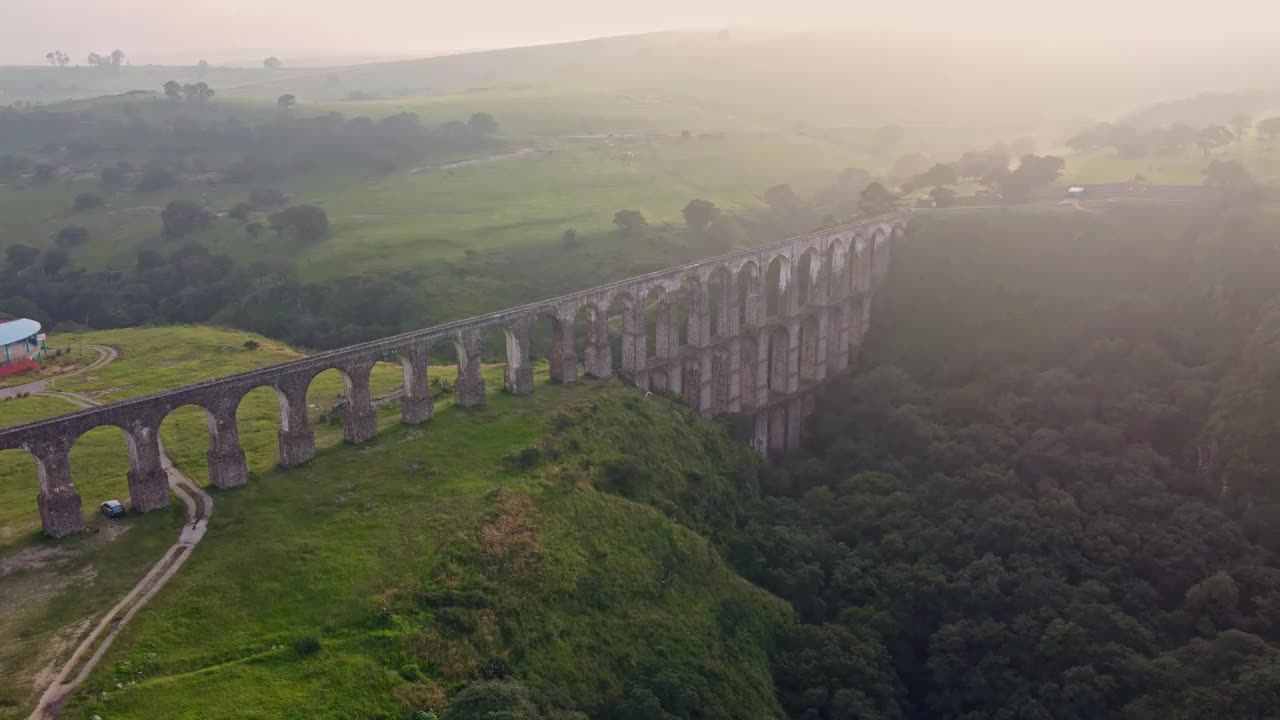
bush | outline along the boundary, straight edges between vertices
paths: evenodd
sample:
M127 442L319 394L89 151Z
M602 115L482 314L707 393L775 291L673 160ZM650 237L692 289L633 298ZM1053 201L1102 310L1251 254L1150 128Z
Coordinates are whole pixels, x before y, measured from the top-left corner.
M139 192L153 192L172 188L178 185L179 179L176 173L165 167L157 165L150 165L142 170L135 189Z
M477 671L478 677L483 680L501 680L509 678L513 675L513 670L507 661L500 657L492 657L483 662Z
M311 633L298 636L294 639L292 645L293 650L300 656L308 656L318 653L322 648L322 643L320 638L317 634Z
M647 226L647 221L641 212L633 210L626 209L616 212L613 222L619 229L625 233L632 234L640 232Z
M651 478L650 470L632 457L620 457L606 463L603 468L604 476L601 486L603 490L617 494L630 499L638 499L643 488Z
M260 348L260 344L256 341L252 339L248 339L243 343L243 347L247 350L251 351L255 351Z
M89 233L87 227L76 225L66 226L59 230L56 236L55 241L58 245L66 247L74 247L86 243L89 238Z
M169 203L161 213L163 229L163 238L172 240L208 227L213 218L212 214L201 205L193 201L185 200L177 200Z
M471 684L458 694L443 715L443 720L486 720L498 718L505 720L538 720L542 716L533 702L527 689L519 683L511 681L483 681Z
M305 243L317 242L327 237L329 228L326 214L323 209L312 205L297 205L273 214L269 217L270 227L282 236L288 233Z
M518 469L526 470L535 467L541 460L541 451L535 447L530 447L522 450L517 453L510 453L504 459L509 466Z
M242 202L236 204L227 214L232 218L242 222L245 221L253 210L253 206L246 202Z
M100 196L93 193L80 193L75 196L73 203L73 209L77 211L86 211L100 207L105 203Z
M576 247L578 243L576 228L570 228L565 230L562 236L562 246L567 249L570 249Z

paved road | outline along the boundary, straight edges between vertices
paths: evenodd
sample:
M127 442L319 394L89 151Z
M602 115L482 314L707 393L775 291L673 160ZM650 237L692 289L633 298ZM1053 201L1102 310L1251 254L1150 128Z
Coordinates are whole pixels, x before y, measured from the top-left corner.
M152 568L99 622L77 647L56 678L45 691L28 720L53 720L60 716L63 704L96 666L121 630L134 616L176 573L203 537L213 509L213 499L175 467L161 444L161 459L170 487L187 507L187 521L178 539ZM82 394L44 390L47 379L8 389L17 392L32 392L48 397L57 397L77 406L87 408L101 404ZM115 350L107 346L91 346L100 352L99 359L85 368L57 377L65 377L99 368L115 360L119 356ZM81 660L92 651L87 660Z

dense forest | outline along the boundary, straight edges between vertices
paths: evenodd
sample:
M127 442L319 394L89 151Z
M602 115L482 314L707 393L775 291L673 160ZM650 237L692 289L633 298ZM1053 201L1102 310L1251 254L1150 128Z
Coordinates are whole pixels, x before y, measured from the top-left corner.
M1273 242L1276 217L1259 207L1114 207L1096 215L1053 211L919 218L899 249L859 373L836 381L821 399L809 446L764 479L765 497L717 532L727 557L745 576L793 603L799 622L780 638L773 669L783 705L792 717L881 719L1273 718L1280 705L1280 535L1274 498L1278 312L1271 304L1280 254Z

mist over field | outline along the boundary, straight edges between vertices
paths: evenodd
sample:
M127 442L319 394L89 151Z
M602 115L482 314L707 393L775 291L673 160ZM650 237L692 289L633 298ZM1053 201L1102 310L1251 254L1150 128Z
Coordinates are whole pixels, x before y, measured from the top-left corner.
M441 4L393 0L0 0L0 448L0 650L0 720L320 717L392 720L1103 720L1275 720L1280 698L1280 7L1261 0L1015 2L680 1Z

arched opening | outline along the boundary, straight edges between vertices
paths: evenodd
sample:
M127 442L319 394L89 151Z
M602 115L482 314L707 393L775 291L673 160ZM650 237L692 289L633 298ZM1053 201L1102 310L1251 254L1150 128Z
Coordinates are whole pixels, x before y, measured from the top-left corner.
M132 508L128 479L128 474L132 466L130 459L133 453L129 436L123 429L113 426L99 426L88 431L73 441L70 456L71 475L76 488L81 497L86 513L96 513L100 504L108 500L117 500Z
M534 318L529 331L528 357L535 370L535 376L545 371L552 383L560 383L568 381L565 373L571 370L576 379L576 359L569 360L565 359L565 350L562 346L562 340L565 336L561 321L552 314L544 312L539 314Z
M768 448L771 453L781 452L786 449L786 423L787 417L785 405L777 405L770 409L769 419Z
M815 283L814 279L815 271L819 267L817 250L812 247L803 252L795 266L793 277L796 296L796 308L805 309L810 307L816 302Z
M709 300L706 289L698 275L687 275L682 280L678 290L677 311L680 335L680 346L704 347L708 344L710 336L710 323Z
M793 296L794 290L792 281L793 275L790 261L787 257L779 255L770 262L765 277L766 313L766 319L773 320L786 316L793 310Z
M41 517L36 497L40 492L38 468L34 457L23 449L0 450L0 476L7 481L0 483L0 549L41 529ZM6 402L23 402L24 398Z
M350 378L338 368L329 368L315 375L309 383L306 394L307 416L315 435L315 447L325 447L335 445L343 440L343 411L346 405L346 400L351 384Z
M676 320L676 308L671 293L661 286L651 289L644 298L645 316L646 350L649 354L650 368L662 361L668 360L674 357L679 347L679 336Z
M701 410L701 392L702 388L701 377L701 360L699 355L691 353L681 359L682 369L682 397L685 403L695 410Z
M289 413L288 400L284 394L272 387L260 386L248 392L241 398L236 410L237 435L245 454L247 470L251 473L263 473L277 466L280 460L279 431L289 431Z
M754 262L748 261L739 268L737 279L738 301L738 307L740 311L740 328L760 327L763 323L765 318L763 283L758 266Z
M611 299L607 312L608 320L607 324L613 372L624 377L632 376L638 369L644 367L644 360L647 356L647 347L646 336L643 320L636 311L638 301L628 292L618 292Z
M844 289L841 282L841 277L844 267L844 255L842 242L837 240L831 243L823 255L820 278L826 302L834 303L839 301L845 297Z
M199 486L208 486L210 479L206 452L213 447L213 439L218 430L211 414L201 406L190 404L176 408L165 417L160 426L160 437L163 449L177 468Z
M712 271L707 280L706 287L710 323L709 331L710 337L729 337L735 334L741 317L739 299L733 277L727 267L721 266Z

